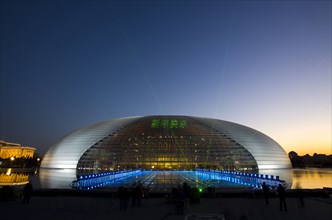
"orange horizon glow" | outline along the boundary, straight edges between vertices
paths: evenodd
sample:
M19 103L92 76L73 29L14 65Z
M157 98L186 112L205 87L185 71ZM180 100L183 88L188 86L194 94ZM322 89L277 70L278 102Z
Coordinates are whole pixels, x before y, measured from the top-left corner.
M292 147L288 147L290 148L283 147L285 150L287 154L292 151L296 152L299 156L303 156L307 154L309 154L311 157L315 153L319 154L332 155L331 149L326 149L322 147L323 148L314 148L312 149L308 147L308 150L306 151L307 148L302 149L304 148Z
M332 155L332 145L331 124L329 119L327 120L317 120L314 124L313 120L299 123L291 123L286 126L280 121L276 121L268 125L264 123L258 125L257 127L266 134L282 146L286 153L293 151L302 156L308 154L312 156L315 153L319 154ZM270 125L273 124L273 126Z
M276 138L277 142L282 146L287 153L288 153L292 151L296 152L298 155L302 156L307 154L312 155L315 153L320 154L332 155L332 151L331 138L327 134L324 139L324 137L320 137L319 139L316 139L311 136L303 136L305 137L299 139L293 138L293 139L285 137L283 138Z
M294 141L289 140L288 139L287 144L285 140L279 142L279 143L284 149L287 153L294 151L300 156L302 156L308 154L312 156L314 153L321 154L332 155L332 146L330 141L330 143L321 141L308 140L306 140L310 138L303 138L303 141L298 141L294 140ZM307 143L302 143L305 141L307 141Z

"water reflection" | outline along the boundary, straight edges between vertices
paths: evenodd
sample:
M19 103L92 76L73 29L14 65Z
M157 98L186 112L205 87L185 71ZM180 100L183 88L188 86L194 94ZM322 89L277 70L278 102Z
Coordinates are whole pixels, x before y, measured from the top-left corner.
M312 168L309 168L305 169L293 169L293 185L292 189L301 188L306 189L310 189L328 187L332 187L332 169L326 169Z
M280 180L284 180L287 184L287 188L291 188L293 184L292 171L292 169L262 169L258 172L261 174L268 175L280 176L279 177Z
M25 172L17 170L16 170L13 168L9 168L5 169L0 169L0 186L8 186L23 185L28 183L29 179L29 172Z
M72 184L76 179L76 169L39 169L39 175L35 175L37 172L33 170L28 170L30 171L14 168L7 168L5 169L0 169L0 186L7 186L24 185L30 180L33 184L35 189L72 189ZM279 176L281 180L285 180L287 182L288 188L295 189L300 188L307 189L311 189L327 187L332 187L332 169L321 169L310 168L306 169L293 169L271 170L261 170L259 174ZM173 184L172 180L163 176L157 175L155 176L159 178L150 178L156 181L150 184L160 185L159 184L165 185L167 181L172 181L168 184ZM175 183L180 182L175 177L175 173L173 174L171 179L175 178ZM187 176L182 178L188 178Z
M185 181L189 181L202 182L201 186L207 186L212 185L216 187L229 186L235 185L239 182L230 181L227 185L227 181L219 178L213 178L211 177L207 180L200 176L195 176L195 178L186 174L191 173L196 173L192 172L174 171L167 171L171 174L172 178L169 178L169 175L164 176L165 172L159 172L159 173L152 171L148 172L146 171L139 175L135 175L132 177L126 179L126 183L119 181L111 183L104 183L98 182L98 186L104 187L106 185L113 186L121 183L123 185L132 184L133 181L137 181L138 179L143 182L147 182L147 184L150 187L164 188L173 187L174 183L178 184L180 180ZM48 189L71 189L73 185L73 181L77 180L76 169L40 169L39 173L39 177L41 188ZM287 184L287 188L290 188L292 185L292 169L283 169L281 170L264 170L260 171L260 174L269 175L269 176L273 175L274 177L279 176L280 180L284 180ZM163 176L163 182L161 185L160 180ZM219 181L223 180L222 183ZM144 180L147 179L148 181Z
M42 188L47 189L72 189L71 185L74 180L76 180L76 169L42 169L42 167L39 171L39 177L40 183Z

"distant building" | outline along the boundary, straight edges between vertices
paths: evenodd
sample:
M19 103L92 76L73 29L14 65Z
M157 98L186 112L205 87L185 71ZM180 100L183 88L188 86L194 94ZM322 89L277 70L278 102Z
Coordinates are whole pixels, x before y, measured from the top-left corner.
M22 146L20 144L7 142L0 140L0 158L4 159L11 158L32 158L36 149L32 147Z
M23 172L18 173L12 172L12 168L8 168L5 172L1 173L0 174L0 187L3 186L9 186L20 185L24 185L28 183L29 182L28 177L29 179L29 174L27 173L21 173Z

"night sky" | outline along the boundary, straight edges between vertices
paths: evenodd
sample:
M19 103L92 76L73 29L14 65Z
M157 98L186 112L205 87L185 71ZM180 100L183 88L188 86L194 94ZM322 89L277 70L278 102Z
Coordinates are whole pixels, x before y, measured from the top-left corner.
M1 86L0 139L34 147L42 154L55 142L72 130L101 121L122 117L167 114L209 117L236 122L256 129L270 136L283 146L287 152L294 150L300 154L325 153L331 155L331 1L297 1L82 1L1 1Z

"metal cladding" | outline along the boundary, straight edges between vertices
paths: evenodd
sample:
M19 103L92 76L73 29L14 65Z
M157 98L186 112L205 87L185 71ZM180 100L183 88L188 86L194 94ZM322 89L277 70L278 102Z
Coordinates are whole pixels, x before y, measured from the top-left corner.
M47 168L70 169L76 169L79 160L83 153L87 150L94 144L106 136L128 124L134 122L137 118L133 117L128 118L118 119L102 122L76 130L62 138L61 140L56 143L48 150L43 159L41 164L41 168Z
M268 136L258 131L248 127L238 124L231 122L213 119L201 118L197 118L197 119L221 132L222 134L226 135L247 149L254 157L258 165L259 170L266 169L291 169L292 166L286 152L278 143Z
M161 115L157 116L132 117L110 120L79 129L69 134L52 146L44 156L41 166L43 168L68 169L76 169L79 174L91 172L98 173L107 170L140 169L170 170L193 169L206 169L235 170L246 172L257 173L261 170L268 169L291 169L291 163L286 153L280 145L268 136L254 129L235 123L216 119L186 116L174 116Z

